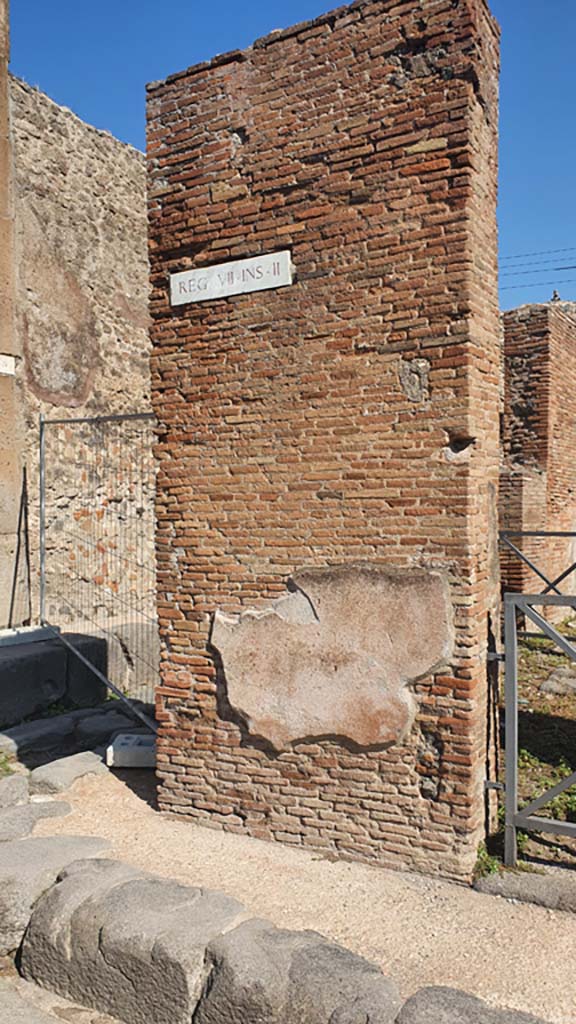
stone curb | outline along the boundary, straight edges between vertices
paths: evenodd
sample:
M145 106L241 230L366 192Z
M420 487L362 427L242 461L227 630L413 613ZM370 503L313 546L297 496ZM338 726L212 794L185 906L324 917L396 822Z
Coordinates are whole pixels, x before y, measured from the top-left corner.
M79 779L87 775L96 774L105 774L108 770L105 764L101 753L94 751L87 751L56 760L33 770L30 775L30 793L35 794L56 794L66 791Z
M499 874L494 874L478 880L474 885L475 890L482 893L526 903L530 903L550 909L576 913L576 879L567 874L553 873L543 875L526 872L505 871Z
M402 1006L395 984L374 965L316 933L282 930L266 921L252 918L237 901L227 896L149 875L121 862L102 859L93 858L69 863L35 901L21 949L21 969L25 978L65 998L119 1018L127 1024L188 1024L192 1019L200 1024L255 1024L354 1024L368 1020L373 1024L546 1024L539 1018L517 1011L494 1009L477 998L449 988L426 988L415 994Z

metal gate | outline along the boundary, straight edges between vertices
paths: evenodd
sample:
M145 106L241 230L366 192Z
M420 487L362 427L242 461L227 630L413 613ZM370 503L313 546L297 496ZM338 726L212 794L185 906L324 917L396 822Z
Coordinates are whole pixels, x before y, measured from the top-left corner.
M537 610L553 607L566 607L576 613L576 595L560 594L559 584L567 579L576 569L576 562L552 580L511 540L525 537L574 539L575 533L536 531L504 531L500 537L506 547L514 552L546 585L541 594L506 593L504 597L505 616L504 631L505 663L505 738L506 760L505 797L505 863L509 868L517 865L517 829L563 835L576 839L576 823L539 816L537 813L558 796L576 784L576 771L563 779L555 786L546 790L521 809L518 802L519 712L518 668L518 642L520 637L533 637L546 638L553 642L565 656L576 662L576 647L572 642L576 637L566 637ZM531 629L520 628L519 619L524 619Z
M159 673L159 644L156 610L156 589L154 543L154 513L155 471L152 448L154 420L151 414L144 414L50 420L40 419L40 500L39 519L40 551L40 616L42 624L67 633L63 640L83 662L87 658L74 642L74 634L89 635L106 639L108 654L107 684L118 696L152 703Z

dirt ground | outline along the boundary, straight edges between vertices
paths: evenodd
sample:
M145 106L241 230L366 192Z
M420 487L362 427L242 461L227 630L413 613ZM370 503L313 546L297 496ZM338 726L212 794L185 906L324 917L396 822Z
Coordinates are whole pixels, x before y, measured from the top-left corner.
M153 808L151 772L125 772L123 778L112 774L82 779L66 794L74 813L65 819L44 819L34 834L92 834L108 838L112 844L110 855L146 870L190 884L219 889L243 901L255 915L264 916L279 926L300 929L313 928L379 964L400 986L405 997L424 985L448 985L475 993L492 1004L534 1013L555 1024L576 1024L576 975L571 968L576 959L576 916L479 894L465 887L414 875L396 873L353 863L333 862L311 852L231 834L160 816Z

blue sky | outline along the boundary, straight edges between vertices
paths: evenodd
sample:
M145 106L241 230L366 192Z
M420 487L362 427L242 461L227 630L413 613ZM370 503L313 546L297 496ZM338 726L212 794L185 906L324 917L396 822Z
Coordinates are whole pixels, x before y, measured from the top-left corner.
M12 71L88 121L143 149L145 84L227 50L245 46L265 33L318 15L338 5L327 0L286 0L274 10L269 0L238 0L162 2L158 0L102 0L91 4L76 0L12 0ZM576 132L576 61L573 54L576 35L576 0L492 0L492 8L503 29L501 133L500 232L502 305L505 309L526 302L548 301L555 286L564 298L576 298Z

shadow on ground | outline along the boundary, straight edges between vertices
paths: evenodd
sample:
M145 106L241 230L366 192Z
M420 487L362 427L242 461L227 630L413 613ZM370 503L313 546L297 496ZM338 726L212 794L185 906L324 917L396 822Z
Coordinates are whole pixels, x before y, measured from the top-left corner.
M154 769L149 768L147 769L112 769L112 773L130 790L140 799L154 810L158 812L158 800L157 796L159 783L155 773Z

